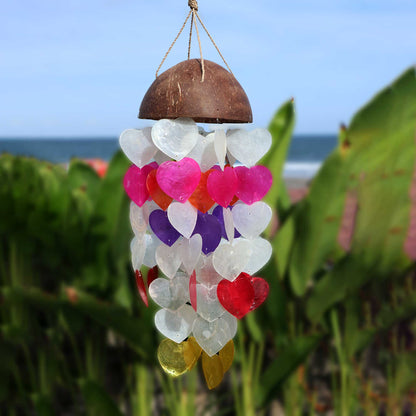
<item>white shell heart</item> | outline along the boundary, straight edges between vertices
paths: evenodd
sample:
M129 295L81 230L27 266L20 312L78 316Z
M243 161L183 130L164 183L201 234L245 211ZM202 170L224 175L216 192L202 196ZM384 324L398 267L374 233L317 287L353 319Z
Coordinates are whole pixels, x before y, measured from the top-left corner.
M134 202L130 202L130 220L132 229L135 235L141 235L145 233L147 228L148 222L146 218L148 219L148 216L145 211L147 210L146 205L142 207L137 206Z
M208 170L217 164L217 157L214 145L215 133L211 133L206 136L199 135L196 146L193 149L187 156L195 160L200 166L202 173Z
M233 207L232 212L235 228L239 231L241 235L249 239L257 238L266 228L272 217L272 210L267 204L261 201L258 201L251 205L247 205L242 203L237 204Z
M222 279L222 275L218 274L213 265L212 262L213 255L212 254L208 256L201 254L198 263L196 267L196 277L197 281L202 283L207 286L217 285Z
M145 128L141 130L135 129L129 129L122 132L119 139L120 147L132 163L141 168L142 167L152 160L158 150L153 143L151 136L151 128Z
M151 135L155 146L168 156L176 160L180 160L189 154L196 144L198 137L198 128L195 122L191 119L182 118L174 120L163 119L156 122L152 129Z
M179 274L171 280L160 278L155 279L149 286L149 294L155 303L164 308L172 310L176 310L187 302L189 302L189 279L183 274Z
M171 311L166 309L162 309L157 312L155 316L155 324L157 329L166 337L177 343L184 341L190 334L197 315L190 305L185 304L176 311Z
M197 210L188 200L184 203L176 202L172 202L169 206L167 212L169 221L174 228L181 234L188 239L190 238L195 227L197 219Z
M256 129L250 132L241 129L230 131L228 138L227 139L227 145L230 152L237 160L247 167L251 167L255 165L257 161L261 159L267 152L269 150L272 143L272 137L269 131L265 129Z
M143 259L145 254L146 246L145 236L143 235L139 235L141 236L135 236L132 240L130 246L131 252L131 256L133 268L135 270L140 270L143 263Z
M186 271L190 276L195 269L201 254L202 246L202 237L198 234L196 234L188 240L184 239L181 244L179 251L180 251L180 256L182 260L183 266Z
M225 310L219 301L217 295L217 286L208 287L198 283L197 288L197 311L198 315L205 319L206 321L211 322L217 319L226 312Z
M145 253L143 260L143 264L147 267L151 268L155 266L157 263L155 258L155 254L157 247L161 244L159 239L153 234L146 234L145 237L146 248Z
M174 277L180 266L182 262L180 255L180 251L181 238L170 247L164 244L158 246L155 253L155 257L157 264L161 270L165 275L171 279Z
M209 322L200 317L195 320L193 328L193 334L197 342L206 353L210 356L212 356L221 350L231 339L231 332L228 324L226 320L219 318L213 322Z
M236 335L238 327L238 322L237 318L233 316L233 315L226 311L220 318L226 321L228 325L230 330L230 334L231 338L234 338L235 334Z
M255 274L257 272L264 266L265 266L270 259L272 254L272 247L270 243L266 240L259 237L253 240L248 240L252 251L252 253L243 271L251 275Z
M224 225L228 241L232 243L234 239L234 232L235 234L234 226L233 215L230 208L223 208L223 213Z
M216 130L215 132L214 145L215 151L219 165L222 171L223 169L224 171L225 159L227 151L227 145L226 134L224 130Z
M218 246L213 255L213 265L216 271L224 278L232 281L243 271L247 264L252 253L251 247L247 240L240 238L234 240L233 244L226 243Z

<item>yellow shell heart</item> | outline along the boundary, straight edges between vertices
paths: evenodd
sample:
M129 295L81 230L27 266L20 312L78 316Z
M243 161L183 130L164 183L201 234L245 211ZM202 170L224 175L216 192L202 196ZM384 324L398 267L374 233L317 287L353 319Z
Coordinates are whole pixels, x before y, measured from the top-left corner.
M224 374L229 370L233 362L234 356L234 345L233 340L230 340L221 350L219 353L219 356L222 362Z
M157 356L160 364L164 371L174 377L180 376L193 368L197 361L201 353L201 349L193 337L191 337L187 340L179 344L169 339L164 339L159 346L157 353Z
M224 374L223 366L221 358L216 354L211 357L209 356L203 351L202 354L202 363L203 371L207 385L210 390L218 386L221 382L223 378Z

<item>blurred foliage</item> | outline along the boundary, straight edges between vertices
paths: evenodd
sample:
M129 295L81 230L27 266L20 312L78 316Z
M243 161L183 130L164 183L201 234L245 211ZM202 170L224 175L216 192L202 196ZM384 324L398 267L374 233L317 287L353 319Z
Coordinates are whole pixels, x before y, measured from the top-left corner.
M139 302L130 263L128 201L121 182L129 163L120 152L115 155L103 180L84 161L72 160L68 168L33 159L6 155L0 156L0 357L0 412L9 415L145 415L158 414L183 415L207 414L246 415L266 414L280 402L288 415L323 415L332 410L338 416L387 414L400 416L412 403L416 386L416 289L414 260L416 256L416 187L415 183L416 77L413 67L366 105L339 134L339 143L313 180L306 198L292 205L282 176L295 122L294 102L288 100L277 112L270 125L273 141L272 149L262 161L274 172L274 185L266 199L275 209L279 225L266 231L274 249L273 259L260 274L270 282L271 291L267 303L240 323L236 344L236 362L229 376L219 388L208 394L196 370L175 381L161 373L154 357L159 339L153 324L154 307L146 308Z

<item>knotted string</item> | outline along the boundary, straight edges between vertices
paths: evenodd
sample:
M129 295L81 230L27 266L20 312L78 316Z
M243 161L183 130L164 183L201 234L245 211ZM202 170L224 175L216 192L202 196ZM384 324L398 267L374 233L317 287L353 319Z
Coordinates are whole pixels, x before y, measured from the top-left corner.
M202 52L202 49L197 21L199 22L205 31L231 74L233 74L229 66L224 57L220 51L214 40L208 31L206 27L202 21L198 13L198 4L197 0L188 0L188 6L191 8L186 18L184 23L178 33L165 55L156 72L156 77L157 79L160 70L172 49L178 39L183 31L190 17L191 17L191 23L188 46L188 61L190 58L192 40L193 26L195 26L195 30L197 34L198 43L200 52L202 73L201 82L204 82L205 76L205 69L204 60Z

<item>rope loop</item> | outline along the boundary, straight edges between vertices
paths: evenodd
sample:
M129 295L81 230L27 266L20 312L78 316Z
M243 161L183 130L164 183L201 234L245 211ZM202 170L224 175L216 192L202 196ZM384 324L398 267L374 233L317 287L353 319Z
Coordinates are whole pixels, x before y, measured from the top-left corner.
M188 6L193 10L198 11L198 4L197 0L188 0Z

